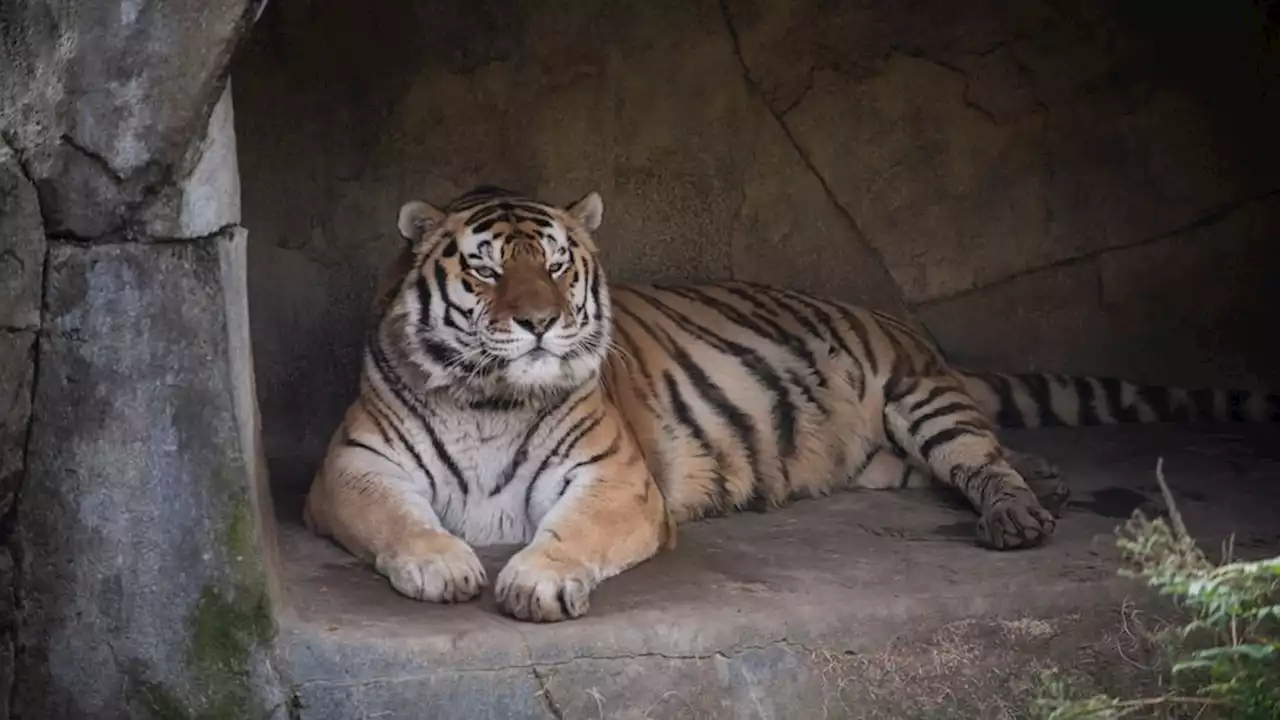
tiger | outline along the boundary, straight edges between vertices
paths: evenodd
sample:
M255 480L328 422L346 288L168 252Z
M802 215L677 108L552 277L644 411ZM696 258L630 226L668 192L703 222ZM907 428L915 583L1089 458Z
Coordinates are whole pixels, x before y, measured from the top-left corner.
M909 323L885 312L751 281L610 285L595 244L604 206L597 191L563 207L487 184L463 193L439 208L418 199L403 203L396 222L405 247L375 292L357 395L333 434L304 502L304 526L375 568L400 595L437 603L469 602L490 584L473 546L518 545L498 574L492 591L499 611L520 621L555 622L584 616L600 583L674 547L679 525L743 509L765 511L848 488L894 488L938 484L962 495L976 514L975 542L994 550L1033 548L1051 538L1070 490L1047 459L1002 447L997 428L1202 420L1275 421L1280 415L1278 396L1246 391L1171 389L1106 378L970 372L949 365L940 348Z

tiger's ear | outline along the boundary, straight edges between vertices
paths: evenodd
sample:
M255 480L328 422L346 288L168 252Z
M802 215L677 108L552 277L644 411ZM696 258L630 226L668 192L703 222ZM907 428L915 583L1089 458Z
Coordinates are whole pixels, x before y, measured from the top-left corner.
M398 221L398 228L401 235L410 245L416 244L426 235L442 223L446 217L445 213L424 201L409 201L402 205L399 212Z
M600 195L593 191L567 208L567 213L581 223L589 231L594 232L601 225L603 210L603 203Z

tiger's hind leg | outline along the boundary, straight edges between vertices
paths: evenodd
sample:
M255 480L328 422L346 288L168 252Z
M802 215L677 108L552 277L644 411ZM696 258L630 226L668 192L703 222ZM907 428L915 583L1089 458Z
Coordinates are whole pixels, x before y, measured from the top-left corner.
M990 424L958 381L947 376L900 381L904 391L892 387L886 393L885 420L888 437L912 458L930 468L937 479L961 491L980 515L976 529L979 540L985 545L997 549L1011 549L1038 545L1054 532L1055 518L1041 503L1027 482L1011 465Z

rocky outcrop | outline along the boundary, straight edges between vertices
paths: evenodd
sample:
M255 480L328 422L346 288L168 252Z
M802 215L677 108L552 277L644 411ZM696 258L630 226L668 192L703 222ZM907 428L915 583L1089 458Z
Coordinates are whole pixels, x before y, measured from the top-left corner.
M270 515L258 459L244 283L246 232L240 227L238 174L228 63L258 8L245 0L206 2L67 3L24 0L0 7L0 137L0 447L0 510L4 510L4 552L0 553L0 695L4 717L264 717L285 714L279 683L269 664L274 621L267 567L275 553L261 517Z

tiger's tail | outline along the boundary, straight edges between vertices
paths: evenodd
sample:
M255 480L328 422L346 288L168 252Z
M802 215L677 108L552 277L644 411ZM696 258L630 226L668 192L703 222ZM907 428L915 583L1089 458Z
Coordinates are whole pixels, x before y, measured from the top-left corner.
M1041 373L984 373L960 371L967 390L990 419L1005 428L1070 427L1139 423L1186 422L1280 422L1280 395L1266 392L1218 389L1189 389L1136 384L1120 379L1085 376L1069 376Z

